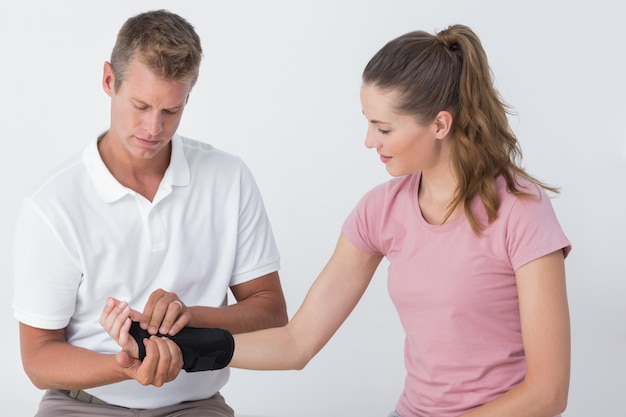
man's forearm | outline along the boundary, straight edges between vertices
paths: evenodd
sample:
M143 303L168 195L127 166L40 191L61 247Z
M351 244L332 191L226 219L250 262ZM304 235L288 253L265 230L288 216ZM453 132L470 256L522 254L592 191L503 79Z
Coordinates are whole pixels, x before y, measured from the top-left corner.
M247 299L241 302L226 306L217 308L213 307L195 306L189 307L192 317L190 321L189 326L193 327L216 328L226 329L233 334L250 332L267 328L284 326L288 323L288 318L284 304L271 298L253 297L257 299Z
M25 370L27 374L35 386L40 389L84 389L119 382L129 378L117 363L114 354L101 354L63 342L48 342L23 361Z

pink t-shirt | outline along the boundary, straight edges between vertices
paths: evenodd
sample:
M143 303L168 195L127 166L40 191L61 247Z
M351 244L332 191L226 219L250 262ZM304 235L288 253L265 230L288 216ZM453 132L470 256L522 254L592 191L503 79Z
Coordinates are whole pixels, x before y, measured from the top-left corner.
M567 256L571 247L558 222L547 194L525 180L518 180L527 190L541 198L520 198L507 192L504 178L498 178L497 185L501 201L497 219L485 229L481 237L475 234L464 214L444 225L430 225L421 215L417 199L420 174L393 179L373 189L365 195L344 223L343 233L355 246L368 253L385 255L389 261L388 288L405 332L405 365L407 373L403 392L397 405L397 411L403 417L455 417L495 398L522 381L525 375L525 363L515 278L515 271L526 263L559 249ZM471 204L483 224L487 225L486 214L478 197Z

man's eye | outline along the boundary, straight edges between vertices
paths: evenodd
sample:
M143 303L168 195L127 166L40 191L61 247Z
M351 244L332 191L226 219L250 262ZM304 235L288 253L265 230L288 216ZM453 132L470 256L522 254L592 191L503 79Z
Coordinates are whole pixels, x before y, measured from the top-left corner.
M169 115L174 115L178 113L178 110L163 110L163 112Z

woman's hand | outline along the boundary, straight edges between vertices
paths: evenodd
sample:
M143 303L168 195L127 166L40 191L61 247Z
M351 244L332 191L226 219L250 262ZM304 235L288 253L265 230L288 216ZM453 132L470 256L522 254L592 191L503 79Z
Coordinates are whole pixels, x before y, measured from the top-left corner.
M126 302L123 302L109 296L99 320L100 324L130 358L136 358L140 357L137 342L129 333L132 319L138 320L141 317L141 313L131 309Z

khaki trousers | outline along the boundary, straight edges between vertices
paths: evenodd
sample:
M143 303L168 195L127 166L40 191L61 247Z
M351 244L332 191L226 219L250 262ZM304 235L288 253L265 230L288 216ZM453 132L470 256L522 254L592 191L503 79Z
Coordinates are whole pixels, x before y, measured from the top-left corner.
M205 400L191 401L181 403L170 406L153 409L132 409L109 404L83 391L48 390L44 395L40 403L38 412L34 417L79 417L88 416L111 417L185 417L199 416L214 417L234 417L234 410L227 405L223 397L218 393L212 397Z

